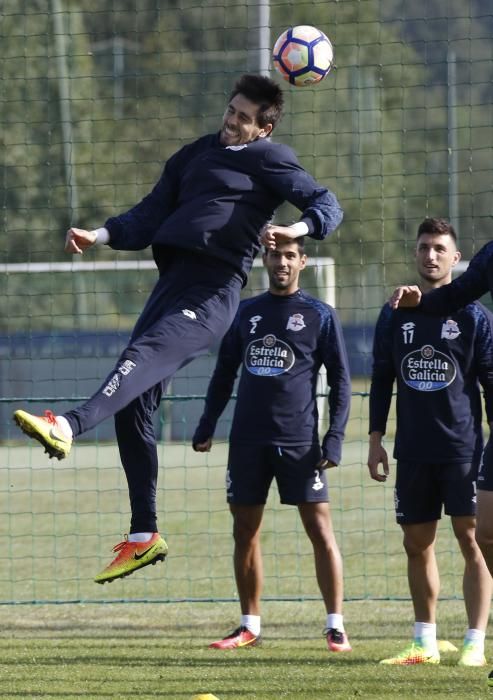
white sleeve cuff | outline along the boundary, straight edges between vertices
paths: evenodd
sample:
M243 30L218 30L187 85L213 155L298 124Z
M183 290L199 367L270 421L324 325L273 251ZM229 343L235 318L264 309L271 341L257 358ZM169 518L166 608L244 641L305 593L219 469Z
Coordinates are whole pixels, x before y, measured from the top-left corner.
M293 224L291 224L291 228L294 229L299 236L307 235L309 233L309 229L307 223L304 221L300 221Z
M100 227L102 228L95 229L96 237L96 244L105 245L109 243L110 239L110 235L108 231L105 227Z

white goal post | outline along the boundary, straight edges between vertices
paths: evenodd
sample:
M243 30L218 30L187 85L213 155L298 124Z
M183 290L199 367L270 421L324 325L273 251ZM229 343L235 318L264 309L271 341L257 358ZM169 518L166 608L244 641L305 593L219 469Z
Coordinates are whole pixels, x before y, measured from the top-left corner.
M156 270L156 263L152 260L124 260L102 261L83 261L78 260L69 262L41 262L7 263L0 264L0 272L5 274L26 273L89 272L107 272L130 271ZM335 307L335 266L334 259L329 257L308 257L308 266L317 269L317 285L318 295L321 300ZM253 263L253 269L263 268L262 259L257 257ZM265 270L262 279L264 289L268 288L268 278Z

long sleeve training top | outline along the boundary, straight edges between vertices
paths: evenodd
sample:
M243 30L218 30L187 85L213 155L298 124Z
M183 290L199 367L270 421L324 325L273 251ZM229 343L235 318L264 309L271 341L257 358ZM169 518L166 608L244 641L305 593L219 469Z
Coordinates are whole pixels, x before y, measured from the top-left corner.
M399 460L427 463L468 462L479 458L483 444L482 429L482 406L479 382L484 390L487 421L493 421L493 315L479 303L474 303L452 315L432 316L415 309L400 309L394 312L387 304L382 308L375 330L373 354L373 369L370 393L370 432L377 431L385 434L394 381L396 381L397 397L396 411L397 417L394 457ZM433 294L435 290L424 295L424 299Z
M242 302L232 325L221 345L215 370L208 388L204 412L193 439L193 443L200 443L213 436L216 424L231 395L239 366L241 370L236 403L230 437L231 441L279 445L305 445L318 444L317 376L322 365L326 368L329 393L329 427L322 441L322 455L337 465L340 461L343 437L349 413L351 388L347 356L339 320L334 309L299 289L295 294L285 296L265 293Z
M271 220L277 207L286 200L302 211L302 220L307 223L310 236L321 241L338 226L342 219L342 211L334 194L319 184L300 166L294 153L290 148L267 139L261 139L239 146L221 146L218 133L205 136L183 147L169 159L159 180L151 192L127 212L108 219L105 224L110 234L109 247L121 250L140 250L152 245L157 265L166 260L166 248L183 249L200 253L225 262L246 278L260 246L259 237L261 228Z

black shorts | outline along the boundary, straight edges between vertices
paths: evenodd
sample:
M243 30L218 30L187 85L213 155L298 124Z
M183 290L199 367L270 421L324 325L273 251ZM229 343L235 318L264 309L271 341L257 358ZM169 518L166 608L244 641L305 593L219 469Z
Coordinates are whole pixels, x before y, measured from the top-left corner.
M440 520L443 506L446 514L450 516L470 516L476 514L476 486L477 468L475 464L467 463L427 464L411 462L398 461L394 494L395 502L396 519L399 524L414 524Z
M296 505L309 502L328 502L328 489L325 471L318 470L316 466L322 457L319 445L303 446L285 446L261 445L235 442L230 444L226 482L228 503L240 505L260 505L266 503L269 489L273 479L276 478L281 504Z
M490 436L486 445L482 455L478 473L477 484L478 490L493 491L493 449L492 440Z

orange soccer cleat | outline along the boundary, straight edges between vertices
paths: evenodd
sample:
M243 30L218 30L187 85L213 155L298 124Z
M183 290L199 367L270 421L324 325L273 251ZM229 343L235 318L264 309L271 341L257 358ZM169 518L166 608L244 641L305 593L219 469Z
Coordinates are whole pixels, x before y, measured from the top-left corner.
M246 626L240 626L229 635L222 639L210 644L209 648L225 650L233 649L237 648L257 646L261 643L261 637L254 635Z
M168 552L168 547L165 541L158 533L154 533L148 541L144 542L129 542L126 534L125 539L114 547L113 551L118 553L114 560L100 573L94 578L94 582L102 584L131 574L138 569L164 560Z
M349 643L346 633L341 630L333 628L329 628L323 631L326 638L328 647L330 651L335 652L348 652L352 651L352 647Z

